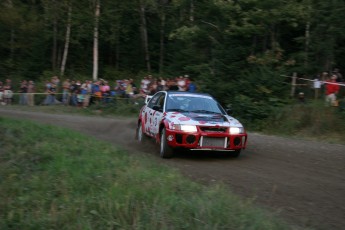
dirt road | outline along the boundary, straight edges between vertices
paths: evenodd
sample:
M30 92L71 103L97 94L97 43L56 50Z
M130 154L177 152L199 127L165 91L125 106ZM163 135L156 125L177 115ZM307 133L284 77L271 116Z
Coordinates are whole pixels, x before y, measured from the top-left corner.
M49 124L70 128L123 147L129 149L129 152L152 154L158 161L179 169L182 173L197 181L207 184L218 182L222 182L228 185L231 190L243 197L255 200L255 203L272 211L291 223L298 229L345 229L345 145L331 144L270 136L253 133L249 133L249 142L247 148L238 159L219 157L209 154L189 153L179 154L174 159L164 160L159 158L158 149L153 143L146 146L140 146L134 141L135 125L135 120L124 118L81 117L77 115L60 115L12 110L7 107L0 107L0 116L8 116L14 118L29 119Z

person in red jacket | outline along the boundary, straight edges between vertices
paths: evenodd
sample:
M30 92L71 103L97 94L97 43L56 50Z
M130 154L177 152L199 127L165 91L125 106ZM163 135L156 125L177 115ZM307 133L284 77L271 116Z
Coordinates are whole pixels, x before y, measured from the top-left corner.
M337 76L336 75L332 75L330 79L325 82L326 104L327 105L333 106L337 106L337 95L339 91L340 87L336 80L337 78Z

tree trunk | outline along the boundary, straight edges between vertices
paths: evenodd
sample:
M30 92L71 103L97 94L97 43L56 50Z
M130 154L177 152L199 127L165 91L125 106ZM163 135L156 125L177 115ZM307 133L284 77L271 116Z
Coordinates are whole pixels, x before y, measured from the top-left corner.
M148 42L147 26L146 19L145 10L145 6L142 0L140 0L139 12L140 16L141 23L140 28L141 31L142 41L144 52L146 67L148 72L150 73L151 71L150 56Z
M277 48L276 37L276 31L275 33L276 28L275 24L271 24L273 25L270 25L270 37L271 49L274 53L275 52Z
M165 12L162 12L161 16L161 20L160 37L160 52L159 69L159 73L161 74L163 73L164 65L165 46L164 44L165 42L165 27L166 17Z
M309 62L308 58L309 54L308 55L309 51L310 35L310 22L308 21L306 25L305 36L305 54L304 67L307 68L308 66L308 62Z
M9 57L10 63L13 63L14 56L15 44L14 45L15 41L15 30L12 28L11 27L10 38L9 44L10 52ZM11 0L7 0L7 3L6 1L5 6L11 10L13 9L13 1Z
M98 78L98 46L99 30L99 26L100 8L100 0L96 0L95 19L94 32L94 36L93 55L93 79L95 82Z
M115 55L116 69L119 70L120 58L120 29L117 29L118 32L116 34L116 42Z
M257 43L257 37L255 34L252 39L251 54L251 55L255 55L256 51Z
M64 76L66 63L67 61L68 54L69 48L70 39L71 29L71 20L72 8L71 3L68 8L68 17L66 29L65 45L64 48L62 60L61 67L60 75L63 76Z
M190 0L190 19L189 17L190 22L194 22L194 8L195 8L194 4L194 0Z
M58 31L57 26L57 20L56 13L54 13L53 16L53 38L52 55L52 68L54 72L56 70L57 62L57 35ZM53 9L56 9L56 1L54 0L52 2L53 6Z

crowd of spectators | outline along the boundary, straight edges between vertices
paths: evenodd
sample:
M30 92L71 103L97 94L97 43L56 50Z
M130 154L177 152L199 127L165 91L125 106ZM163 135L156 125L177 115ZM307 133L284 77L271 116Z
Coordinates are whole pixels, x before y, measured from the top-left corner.
M166 90L185 91L195 92L197 88L194 82L187 75L174 78L156 78L149 74L142 79L138 88L133 79L116 80L112 85L108 80L101 79L94 81L87 80L83 81L66 79L62 81L56 76L52 77L44 83L44 88L39 91L33 81L22 80L17 88L13 87L13 83L10 79L6 79L5 83L0 81L0 101L1 105L9 105L13 103L13 98L18 99L18 104L31 106L39 104L40 105L54 105L59 104L83 107L86 108L92 103L108 103L116 99L133 99L134 103L137 99L144 98L148 95L152 95L158 91ZM45 95L44 101L35 101L35 96L41 94ZM18 97L14 97L14 95L18 95Z
M87 80L83 81L79 80L71 80L66 78L62 81L56 76L52 77L44 83L40 83L41 87L37 87L32 80L23 80L19 83L15 84L10 79L6 79L4 82L0 81L0 105L10 105L13 103L32 106L37 105L54 105L59 104L83 107L87 107L92 103L108 103L120 99L129 99L135 103L139 99L144 98L148 95L153 95L158 91L167 90L195 92L197 89L196 85L188 75L180 76L173 78L157 78L149 74L138 81L138 86L132 78L112 81L101 79L95 81ZM339 85L343 85L345 80L337 68L330 72L324 72L316 76L314 80L314 88L319 89L323 84L325 88L325 99L327 105L337 105L338 101L337 98L340 87ZM299 101L304 102L305 100L303 92L299 92L298 97ZM44 96L37 97L39 94Z

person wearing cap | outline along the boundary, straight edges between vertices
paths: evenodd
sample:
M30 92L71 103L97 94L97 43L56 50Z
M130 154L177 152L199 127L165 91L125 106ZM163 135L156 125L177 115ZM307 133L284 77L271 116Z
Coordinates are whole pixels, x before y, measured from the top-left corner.
M337 106L337 97L336 95L338 94L340 87L336 80L337 78L337 76L336 75L332 75L329 80L328 79L325 83L325 87L326 91L325 90L326 96L326 105L329 106Z

